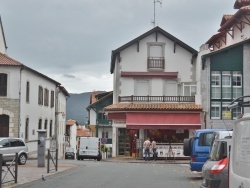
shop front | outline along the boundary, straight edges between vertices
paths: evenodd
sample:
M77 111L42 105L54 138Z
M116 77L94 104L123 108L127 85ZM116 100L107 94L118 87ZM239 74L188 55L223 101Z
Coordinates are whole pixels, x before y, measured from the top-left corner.
M136 144L137 139L140 139L143 143L146 138L154 139L157 143L157 147L158 157L160 158L173 157L178 158L186 157L183 154L183 139L191 137L195 130L201 128L201 113L199 112L172 113L138 112L128 112L122 115L124 119L121 121L113 120L113 133L117 140L113 140L113 146L116 146L117 150L113 156L123 156L143 157L143 149L137 149ZM123 122L120 124L116 123L118 122ZM113 118L116 116L109 116Z

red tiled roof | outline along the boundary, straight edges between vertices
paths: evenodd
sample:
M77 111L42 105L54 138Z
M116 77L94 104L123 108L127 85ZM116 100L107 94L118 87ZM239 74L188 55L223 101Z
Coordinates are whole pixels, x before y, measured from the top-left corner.
M243 6L250 5L250 0L236 0L235 5L234 3L234 8L237 9L241 8Z
M15 66L19 66L23 65L23 64L15 60L4 54L0 52L0 65L4 65Z
M178 110L183 111L185 110L198 111L202 110L202 106L200 105L193 104L189 103L180 103L182 104L176 103L116 103L118 104L113 104L108 106L103 109L106 111L131 111L135 110L148 111L156 110L161 111L174 111Z
M90 137L89 131L85 130L80 128L81 129L77 129L77 137L82 137L80 136L85 137Z
M224 23L218 31L221 32L228 29L229 28L231 28L242 16L247 14L250 10L250 5L242 7L233 15L233 16Z
M220 26L222 26L226 21L230 19L233 15L223 15L223 16Z

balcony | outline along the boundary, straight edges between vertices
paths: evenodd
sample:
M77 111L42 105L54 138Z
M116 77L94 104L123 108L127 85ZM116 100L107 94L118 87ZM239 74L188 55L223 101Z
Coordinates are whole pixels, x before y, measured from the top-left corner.
M147 68L149 70L162 70L162 72L165 68L165 61L164 57L148 57Z
M118 102L180 102L178 103L187 102L195 102L195 96L136 96L132 95L130 96L119 96L118 100L120 101Z

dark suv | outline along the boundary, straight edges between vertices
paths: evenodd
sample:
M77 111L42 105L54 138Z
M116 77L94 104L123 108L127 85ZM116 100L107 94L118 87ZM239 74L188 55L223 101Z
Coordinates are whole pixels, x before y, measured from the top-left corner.
M23 165L25 164L28 157L28 148L27 146L21 138L20 138L1 137L0 138L0 154L3 154L3 163L14 161L15 154L18 153L18 163L19 165Z

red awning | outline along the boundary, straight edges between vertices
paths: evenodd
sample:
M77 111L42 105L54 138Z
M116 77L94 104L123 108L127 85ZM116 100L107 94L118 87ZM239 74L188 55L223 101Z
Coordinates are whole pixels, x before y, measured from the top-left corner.
M126 124L127 129L200 129L201 127L200 117L200 113L127 113Z

